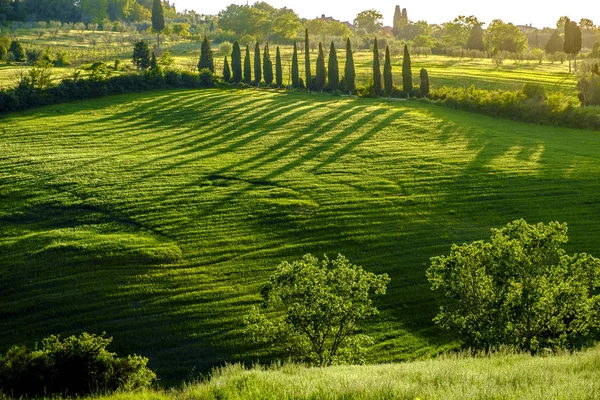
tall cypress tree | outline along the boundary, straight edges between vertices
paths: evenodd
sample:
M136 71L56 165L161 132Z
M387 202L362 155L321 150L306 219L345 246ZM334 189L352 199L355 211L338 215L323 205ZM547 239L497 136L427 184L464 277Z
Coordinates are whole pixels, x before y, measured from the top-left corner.
M298 88L300 87L299 76L299 67L298 62L297 45L295 41L294 43L292 60L291 73L292 87L294 88Z
M394 14L393 19L393 31L394 36L398 36L402 28L401 23L402 25L402 15L401 10L399 5L396 5Z
M277 46L276 51L276 67L275 78L277 87L281 88L283 83L282 81L283 77L282 70L282 64L281 59L280 50L279 46Z
M259 44L257 41L255 46L254 61L254 81L257 86L259 85L262 79L261 59L260 48Z
M229 82L231 79L231 72L227 56L226 55L224 59L223 78L224 82Z
M403 86L403 91L407 93L408 98L413 91L412 75L411 68L411 62L407 44L404 47L404 54L402 70Z
M325 68L324 55L321 42L319 42L319 51L316 64L316 76L315 82L316 90L323 90L325 86L326 82L326 73Z
M247 85L251 83L251 69L250 52L249 47L247 44L246 49L244 61L244 81Z
M157 33L157 47L160 52L160 35L161 31L165 28L164 13L162 5L162 0L153 0L152 7L151 22L152 20L152 30Z
M386 96L390 96L392 92L393 88L393 79L391 61L389 46L386 45L385 59L383 72L384 84L384 92Z
M355 90L355 70L353 56L350 39L348 37L346 47L346 53L345 74L344 78L345 82L345 88L351 93Z
M373 73L372 75L374 91L377 96L381 95L382 89L381 73L377 38L374 39L373 58Z
M307 89L310 89L312 77L311 74L310 53L308 30L307 28L305 31L305 84Z
M238 41L234 41L233 48L231 58L231 66L233 78L233 82L238 83L242 82L242 71L241 50Z
M273 68L272 63L269 52L269 48L268 43L267 43L264 50L263 59L263 70L265 83L270 86L273 82Z
M200 58L198 64L198 70L204 69L208 69L214 73L215 71L212 49L206 35L201 46L201 51Z
M339 68L337 56L335 46L332 40L330 47L329 57L328 62L328 85L331 90L337 90L339 87Z

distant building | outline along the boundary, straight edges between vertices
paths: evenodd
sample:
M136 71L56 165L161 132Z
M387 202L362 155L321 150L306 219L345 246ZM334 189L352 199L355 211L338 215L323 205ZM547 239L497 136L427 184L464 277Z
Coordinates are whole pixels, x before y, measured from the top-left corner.
M338 22L343 24L351 30L354 31L354 27L355 28L353 24L347 21L339 21L332 17L328 17L323 14L322 13L321 17L314 18L325 22Z
M528 24L524 25L517 25L517 26L522 32L526 34L533 31L538 30L538 28L532 26L532 24Z

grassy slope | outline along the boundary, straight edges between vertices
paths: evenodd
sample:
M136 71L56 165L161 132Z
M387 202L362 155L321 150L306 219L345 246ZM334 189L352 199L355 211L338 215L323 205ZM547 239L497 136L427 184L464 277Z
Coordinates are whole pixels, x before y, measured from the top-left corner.
M151 365L165 380L186 378L196 368L203 370L227 360L249 359L262 354L249 348L243 337L241 319L246 309L258 299L258 288L278 262L305 254L342 253L372 272L387 272L392 278L389 293L378 302L383 313L366 329L377 339L371 360L388 361L429 355L453 345L453 339L430 323L437 307L424 275L429 257L447 252L451 244L488 237L490 229L522 216L531 222L556 220L569 222L571 241L567 250L595 252L600 243L597 228L600 211L600 134L501 121L411 102L393 102L276 92L207 90L146 93L48 107L3 117L0 132L0 342L2 352L13 343L30 343L52 333L106 332L115 337L113 349L120 353L138 352L151 357Z

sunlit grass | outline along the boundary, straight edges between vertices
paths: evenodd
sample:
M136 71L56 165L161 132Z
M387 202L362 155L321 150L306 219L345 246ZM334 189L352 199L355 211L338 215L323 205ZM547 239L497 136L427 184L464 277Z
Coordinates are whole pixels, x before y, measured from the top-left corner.
M1 352L16 343L31 344L53 333L105 332L114 337L113 350L120 354L139 353L148 357L164 383L179 381L228 361L268 360L271 355L248 344L243 333L242 315L259 300L258 290L280 261L295 259L309 252L316 255L341 253L369 271L391 275L389 293L377 302L382 313L363 328L376 339L369 361L393 361L426 357L457 346L455 339L432 324L437 304L425 277L429 257L449 252L450 245L489 237L489 230L521 217L531 222L566 221L570 229L568 250L594 253L600 246L597 230L600 212L600 134L503 121L416 103L250 90L165 91L113 97L36 109L1 117L0 132L0 334Z

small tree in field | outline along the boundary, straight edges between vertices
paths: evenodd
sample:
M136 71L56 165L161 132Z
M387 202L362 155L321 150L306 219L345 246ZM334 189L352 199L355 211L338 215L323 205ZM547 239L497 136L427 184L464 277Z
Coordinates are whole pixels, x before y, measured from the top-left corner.
M257 87L260 83L262 79L262 75L261 58L260 46L258 42L257 41L255 46L254 61L254 75L255 79L254 80Z
M332 40L330 47L329 57L328 62L328 85L331 90L337 90L339 86L339 68L337 56L335 46Z
M316 75L315 80L316 90L323 90L325 86L326 82L326 76L324 56L323 50L321 41L319 44L319 51L316 63Z
M229 82L231 78L231 71L227 57L226 55L224 59L223 76L223 81L225 82Z
M215 71L213 56L213 53L209 42L206 36L205 36L203 41L201 45L201 52L198 64L197 66L199 71L203 69L207 69L214 73Z
M244 77L244 81L247 85L251 83L251 69L250 52L248 44L246 47L244 62L244 69L243 73Z
M234 83L240 83L242 80L242 69L241 50L238 42L235 41L232 48L231 62L231 66L233 78Z
M272 62L270 56L268 43L267 43L264 50L263 59L263 68L264 80L267 85L271 85L273 82L273 71Z
M386 96L390 96L392 92L393 88L393 77L392 70L390 53L389 46L386 46L385 58L384 65L383 73L384 83L384 92Z
M373 57L373 73L372 75L374 91L377 96L381 95L382 90L382 86L381 73L379 56L378 45L377 39L374 40Z
M292 87L294 88L298 88L300 87L299 80L299 67L298 62L297 45L295 41L294 43L292 61L291 71L291 75Z
M280 50L279 46L277 46L276 51L276 67L275 76L276 86L280 89L283 85L283 73L281 57Z
M150 65L150 51L147 42L143 40L135 43L134 46L133 55L132 59L134 63L138 69L148 69Z
M350 39L348 37L346 48L346 59L345 70L344 74L345 88L351 93L355 90L355 71L353 55L351 45Z
M429 79L428 73L426 69L422 68L420 71L420 91L423 97L428 97L430 92L430 88Z
M402 70L403 86L403 91L407 93L408 97L413 91L412 75L410 55L407 44L404 47L404 53Z
M489 242L480 241L460 246L453 245L448 256L433 257L427 275L433 289L443 291L447 300L434 320L443 327L454 330L462 337L465 346L475 349L488 349L503 345L512 346L535 354L544 349L577 348L593 338L593 332L600 327L600 260L586 254L567 255L560 245L567 242L567 225L556 223L531 225L522 220L517 220L500 229L493 229Z
M160 33L165 29L164 13L162 5L162 0L153 0L152 7L151 22L152 20L152 30L157 33L157 47L160 52Z
M245 319L251 339L258 343L269 343L287 352L298 361L307 362L313 365L323 366L337 363L362 361L363 345L371 339L355 334L359 322L379 312L372 304L372 295L385 294L389 279L387 274L379 275L364 271L361 267L351 264L342 254L332 261L326 257L321 262L309 254L297 261L281 263L266 285L261 290L263 310L273 310L273 314L266 314L254 307Z

